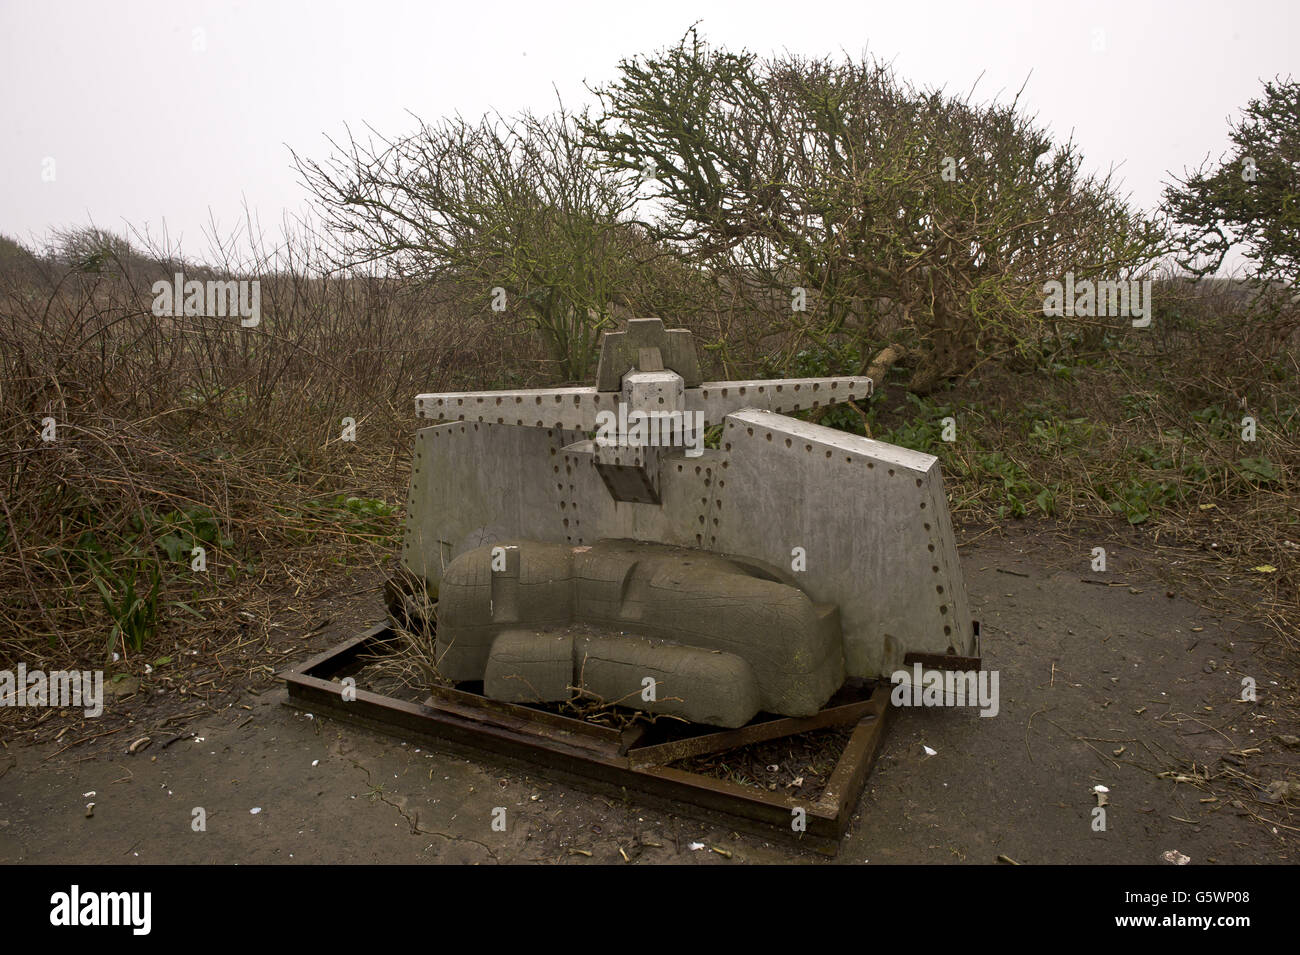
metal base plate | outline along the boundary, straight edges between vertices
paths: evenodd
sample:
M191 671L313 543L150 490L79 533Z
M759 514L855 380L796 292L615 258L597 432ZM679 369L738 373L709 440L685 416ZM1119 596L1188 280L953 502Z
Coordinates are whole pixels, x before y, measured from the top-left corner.
M769 839L795 842L833 854L846 830L881 745L892 709L886 684L847 687L813 717L759 719L738 729L709 732L690 725L669 738L648 734L639 726L620 730L526 706L496 701L464 689L435 687L425 703L414 703L356 688L354 701L343 700L343 685L333 679L361 669L363 658L380 654L394 633L386 622L278 674L287 686L286 704L390 734L488 752L538 765L608 787L629 790L676 811L700 815ZM694 756L722 752L753 743L836 726L853 726L852 733L819 799L799 799L676 768L668 764ZM801 809L806 831L794 830Z

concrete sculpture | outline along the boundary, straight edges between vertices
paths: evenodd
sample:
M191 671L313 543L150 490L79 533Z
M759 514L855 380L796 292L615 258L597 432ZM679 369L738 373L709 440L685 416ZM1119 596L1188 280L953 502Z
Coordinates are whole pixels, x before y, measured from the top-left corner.
M869 396L873 383L862 377L703 382L690 331L665 329L659 319L639 319L604 337L595 387L418 395L417 414L442 422L417 432L401 559L406 585L392 590L392 611L409 618L437 600L436 649L440 674L454 681L483 681L486 696L518 702L556 701L581 692L634 708L720 726L740 726L760 712L797 716L815 713L848 677L887 678L911 654L958 657L979 655L936 457L787 417L786 413ZM717 448L704 448L704 431L722 424Z

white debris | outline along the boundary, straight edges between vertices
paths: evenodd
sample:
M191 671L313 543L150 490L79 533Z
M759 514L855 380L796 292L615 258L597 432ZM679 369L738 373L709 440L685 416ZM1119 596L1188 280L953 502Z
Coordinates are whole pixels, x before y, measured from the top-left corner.
M937 751L927 745L922 744L924 752L928 756L932 756L937 755Z
M250 810L250 814L256 815L262 812L262 807L255 807Z
M1184 865L1190 862L1190 857L1181 853L1178 850L1172 849L1162 853L1161 857L1165 862L1176 865Z
M702 850L706 848L705 844L701 842L691 842L688 847L692 851L697 851Z
M319 764L319 759L312 761L312 767L317 767Z
M1094 791L1100 793L1107 793L1110 791L1106 786L1100 785L1094 786Z

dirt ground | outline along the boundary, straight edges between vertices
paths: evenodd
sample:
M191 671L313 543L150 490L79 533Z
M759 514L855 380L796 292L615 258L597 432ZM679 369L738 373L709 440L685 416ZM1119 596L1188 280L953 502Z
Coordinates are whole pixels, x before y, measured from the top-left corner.
M1158 864L1171 849L1197 863L1295 863L1300 845L1300 808L1266 792L1273 781L1300 781L1295 677L1260 650L1265 631L1228 613L1206 609L1161 571L1172 569L1176 552L1130 550L1119 540L1023 522L1011 530L965 529L961 553L974 611L983 623L984 666L1000 673L1000 713L989 719L970 709L900 709L835 862ZM271 673L383 617L377 577L374 588L313 608L312 626L262 628L268 639L240 653L240 663L255 679L197 691L158 672L121 688L100 720L83 722L54 739L8 733L0 754L0 863L542 862L611 863L824 863L827 856L729 829L558 779L541 768L432 750L288 708ZM1099 544L1108 550L1108 573L1092 573L1088 555ZM1106 831L1093 831L1098 786L1105 786ZM195 671L220 650L198 646L184 665ZM1243 676L1257 681L1258 702L1240 702ZM505 808L505 832L492 828L497 807ZM129 754L128 745L146 735L151 743Z

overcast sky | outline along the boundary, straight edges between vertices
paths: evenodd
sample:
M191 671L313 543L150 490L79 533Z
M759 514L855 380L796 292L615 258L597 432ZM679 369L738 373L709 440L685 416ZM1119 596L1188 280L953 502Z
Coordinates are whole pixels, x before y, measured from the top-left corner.
M1029 79L1023 101L1061 139L1073 133L1091 167L1117 165L1136 202L1153 207L1168 173L1225 151L1227 120L1275 74L1300 74L1300 3L1282 2L924 2L610 2L576 4L475 2L259 2L0 0L0 232L31 242L58 226L164 229L191 255L202 257L210 220L225 232L241 223L245 203L273 233L284 213L305 210L306 196L291 165L288 148L322 159L329 152L324 137L366 123L396 135L413 127L408 110L430 120L446 115L551 108L555 88L571 107L591 100L583 85L613 79L619 59L673 44L696 19L710 43L760 52L871 54L891 62L905 79L964 93L980 76L976 98L1010 97Z

